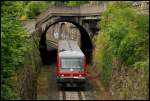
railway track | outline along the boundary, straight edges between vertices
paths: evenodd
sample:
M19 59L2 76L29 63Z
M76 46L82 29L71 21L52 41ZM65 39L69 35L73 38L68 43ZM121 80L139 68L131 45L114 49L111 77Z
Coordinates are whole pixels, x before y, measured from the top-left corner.
M65 91L61 90L60 92L59 90L59 100L86 100L85 97L84 92L82 91Z

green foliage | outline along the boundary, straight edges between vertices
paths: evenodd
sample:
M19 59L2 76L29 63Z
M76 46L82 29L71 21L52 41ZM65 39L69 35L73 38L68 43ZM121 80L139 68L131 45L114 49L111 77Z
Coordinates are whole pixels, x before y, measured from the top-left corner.
M30 18L32 18L38 15L42 12L48 8L48 4L46 2L42 1L32 1L28 3L25 8L25 14Z
M2 56L1 54L2 61L1 59L2 66L1 64L2 68L1 74L2 72L2 87L1 91L2 93L2 97L1 95L2 100L17 99L17 96L15 90L13 90L17 88L13 88L15 80L10 78L16 76L16 71L18 66L22 64L24 60L24 56L26 53L26 52L30 50L31 46L29 43L29 41L27 38L27 32L24 31L22 23L19 21L19 17L21 16L23 12L23 7L22 9L23 2L15 1L16 2L4 1L6 2L2 2L1 22L1 48Z
M121 41L118 51L118 56L124 61L128 63L126 64L132 65L136 63L137 62L145 60L148 54L148 45L149 40L148 36L149 31L147 30L149 30L149 26L147 22L150 22L147 20L149 20L148 16L142 15L137 15L134 22L135 24L131 26L135 26L135 28L132 28L131 32L129 29L127 36Z
M18 99L17 96L17 94L16 96L12 88L6 85L2 84L1 87L1 88L3 91L2 90L1 95L3 100L6 99L12 99L13 100Z
M146 22L149 22L149 18L148 15L137 14L135 10L134 10L128 5L126 5L120 2L116 2L109 6L109 7L104 14L103 14L101 23L100 24L101 30L102 28L101 32L105 34L107 38L112 51L112 55L119 58L125 62L129 65L133 65L135 62L140 61L147 55L148 51L148 42L149 24Z
M98 66L100 68L102 81L109 81L109 79L111 75L111 65L113 58L117 58L123 62L129 66L127 67L134 67L133 65L137 63L141 63L141 61L146 61L148 55L149 47L149 37L149 17L150 16L137 13L137 11L131 7L131 4L125 4L121 2L114 2L109 5L107 9L103 14L101 18L101 22L99 24L101 30L98 36L96 36L95 47L94 55L94 60L95 62ZM145 66L143 68L147 68L149 67ZM139 67L142 68L142 65ZM110 68L110 70L107 69Z
M22 6L20 7L24 8L23 13L22 17L23 16L27 16L29 18L33 18L38 15L44 11L50 6L80 6L84 4L89 3L89 1L27 1L29 2L22 1Z
M104 55L103 59L102 63L103 61L102 65L101 76L102 83L106 86L108 86L110 80L112 69L112 57L109 49L107 48L104 52L103 50L103 55Z
M97 38L98 39L100 40L96 40L96 47L94 53L94 61L96 64L98 68L101 72L101 80L104 85L104 86L108 86L111 75L112 67L112 56L111 47L110 49L109 44L107 38L104 33L102 33L98 35Z

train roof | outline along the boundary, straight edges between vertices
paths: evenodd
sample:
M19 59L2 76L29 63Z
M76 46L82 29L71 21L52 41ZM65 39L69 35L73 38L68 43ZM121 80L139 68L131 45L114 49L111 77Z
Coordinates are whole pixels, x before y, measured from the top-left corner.
M58 43L58 50L60 57L84 57L84 54L83 53L77 44L77 42L72 40L60 40Z

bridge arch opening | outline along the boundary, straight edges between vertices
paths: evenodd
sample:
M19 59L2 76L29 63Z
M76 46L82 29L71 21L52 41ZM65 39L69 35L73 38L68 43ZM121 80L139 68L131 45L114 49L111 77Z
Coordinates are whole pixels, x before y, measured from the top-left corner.
M47 50L46 38L46 34L49 28L55 24L61 22L66 22L71 23L77 27L80 33L80 37L81 37L80 39L81 47L80 47L83 52L85 55L87 59L88 64L90 61L91 63L92 48L93 50L92 40L91 40L89 35L87 31L78 23L74 21L74 19L71 20L67 19L58 19L60 20L56 20L52 23L46 26L46 27L43 33L42 32L41 38L39 43L40 47L40 53L42 61L45 64L50 64L56 62L57 53L57 49L55 49L49 52Z

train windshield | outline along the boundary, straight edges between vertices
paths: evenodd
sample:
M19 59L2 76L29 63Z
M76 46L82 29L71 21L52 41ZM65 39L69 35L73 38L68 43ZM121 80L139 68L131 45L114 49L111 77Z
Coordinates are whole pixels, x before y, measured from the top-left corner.
M62 58L61 61L61 67L64 68L82 68L83 66L83 59L81 58Z

